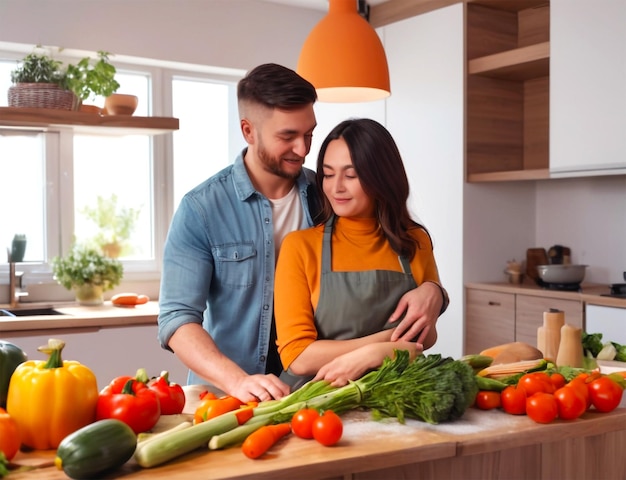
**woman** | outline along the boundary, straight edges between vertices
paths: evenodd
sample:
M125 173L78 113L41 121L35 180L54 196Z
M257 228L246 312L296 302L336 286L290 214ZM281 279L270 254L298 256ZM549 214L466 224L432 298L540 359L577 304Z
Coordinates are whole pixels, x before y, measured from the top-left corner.
M434 345L437 337L435 321L447 306L447 295L440 285L430 237L424 227L411 219L407 206L409 184L397 146L388 131L370 118L343 121L332 130L321 146L317 164L316 183L322 192L323 206L320 223L316 227L291 233L284 239L276 268L275 309L278 348L283 365L289 374L281 377L295 388L308 379L325 379L338 386L360 377L367 371L379 367L386 356L393 356L394 349L408 349L413 356ZM422 307L420 342L392 339L393 329L399 322L388 322L402 296L415 289Z

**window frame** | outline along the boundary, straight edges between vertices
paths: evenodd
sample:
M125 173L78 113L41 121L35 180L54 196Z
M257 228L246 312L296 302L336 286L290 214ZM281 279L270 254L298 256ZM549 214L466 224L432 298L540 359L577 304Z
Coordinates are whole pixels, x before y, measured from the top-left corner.
M74 200L73 193L73 143L74 133L70 127L44 131L46 174L45 211L45 252L47 263L21 263L19 269L26 274L27 284L34 282L43 285L43 298L34 301L54 301L59 287L53 279L49 260L70 247L74 228ZM172 83L175 78L212 83L224 83L229 85L229 115L235 120L229 123L229 162L233 160L241 149L242 142L238 119L236 96L236 82L244 75L243 71L114 55L110 59L119 72L141 73L149 76L149 97L152 104L148 107L149 115L171 117L173 110ZM125 268L124 278L118 290L123 289L131 284L133 289L151 292L158 292L165 240L175 208L173 201L174 137L173 132L150 136L152 170L153 244L154 259L145 261L139 260L122 261ZM0 60L19 60L33 48L19 45L9 49L4 43L0 47ZM56 52L53 57L64 62L70 62L96 52L64 51L62 55ZM0 261L0 286L8 281L8 264Z

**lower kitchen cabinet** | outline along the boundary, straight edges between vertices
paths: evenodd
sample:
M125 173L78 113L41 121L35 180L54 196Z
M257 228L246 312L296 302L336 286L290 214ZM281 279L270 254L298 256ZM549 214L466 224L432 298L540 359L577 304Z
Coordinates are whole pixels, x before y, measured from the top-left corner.
M520 341L536 346L537 340L537 330L543 323L543 313L553 309L565 312L565 322L573 326L583 328L584 306L582 301L524 294L509 293L487 290L468 288L466 292L466 306L464 354L478 353L486 348L496 345L516 341Z
M465 334L464 353L469 354L477 353L489 347L513 341L515 337L515 294L473 289L467 289L466 294Z

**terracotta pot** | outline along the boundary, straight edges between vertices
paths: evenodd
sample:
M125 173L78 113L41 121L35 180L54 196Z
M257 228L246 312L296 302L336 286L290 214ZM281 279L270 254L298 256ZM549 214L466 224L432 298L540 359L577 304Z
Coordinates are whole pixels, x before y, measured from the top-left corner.
M122 94L114 93L106 98L103 113L107 115L132 115L137 107L138 101L138 97L134 95Z
M83 104L81 104L79 111L85 113L100 114L102 110L101 108L95 105Z

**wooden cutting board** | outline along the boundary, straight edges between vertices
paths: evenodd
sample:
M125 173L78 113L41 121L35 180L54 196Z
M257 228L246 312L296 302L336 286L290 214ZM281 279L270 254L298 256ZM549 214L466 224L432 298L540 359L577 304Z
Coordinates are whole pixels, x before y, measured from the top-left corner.
M548 265L548 258L546 250L543 248L531 248L527 250L526 267L526 274L528 278L534 280L532 281L537 281L539 277L538 275L537 268L538 265Z

